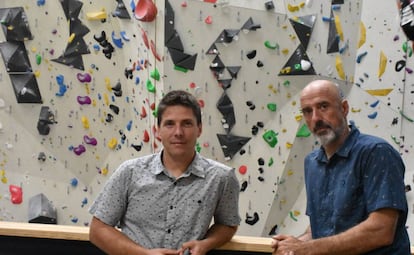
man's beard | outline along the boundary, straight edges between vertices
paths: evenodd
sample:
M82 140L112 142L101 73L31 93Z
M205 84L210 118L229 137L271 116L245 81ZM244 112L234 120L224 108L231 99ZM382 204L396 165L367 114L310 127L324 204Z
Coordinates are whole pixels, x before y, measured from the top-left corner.
M314 130L314 134L318 141L322 146L324 146L335 141L339 139L343 133L347 125L345 120L343 120L341 125L339 126L335 129L330 125L322 121L317 122ZM326 133L321 135L317 135L317 130L322 127L327 129Z

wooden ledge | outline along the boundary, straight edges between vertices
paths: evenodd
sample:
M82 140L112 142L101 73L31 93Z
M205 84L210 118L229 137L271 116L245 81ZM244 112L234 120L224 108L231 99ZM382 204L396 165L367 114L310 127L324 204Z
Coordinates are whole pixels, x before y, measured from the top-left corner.
M84 241L89 241L89 227L79 226L58 225L50 224L25 223L13 222L5 222L0 221L0 235L7 236L25 237L69 240ZM271 253L272 251L270 246L271 238L240 236L234 236L231 241L218 248L218 250L226 250L245 251L256 252Z

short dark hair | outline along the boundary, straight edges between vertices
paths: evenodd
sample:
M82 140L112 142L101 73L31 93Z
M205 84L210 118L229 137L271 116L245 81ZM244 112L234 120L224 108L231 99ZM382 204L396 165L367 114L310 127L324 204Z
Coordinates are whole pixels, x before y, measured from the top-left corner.
M182 90L172 90L163 96L163 97L159 103L157 109L157 123L159 127L162 120L162 116L167 107L172 106L180 105L186 107L191 108L196 119L198 125L202 124L201 115L201 109L198 100L190 93L186 91Z

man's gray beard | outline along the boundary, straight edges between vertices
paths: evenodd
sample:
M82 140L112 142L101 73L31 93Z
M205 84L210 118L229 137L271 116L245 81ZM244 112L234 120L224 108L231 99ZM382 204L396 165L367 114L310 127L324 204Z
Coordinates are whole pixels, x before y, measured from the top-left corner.
M335 140L337 137L337 136L333 130L328 130L328 133L324 135L315 135L319 143L323 146L324 146Z

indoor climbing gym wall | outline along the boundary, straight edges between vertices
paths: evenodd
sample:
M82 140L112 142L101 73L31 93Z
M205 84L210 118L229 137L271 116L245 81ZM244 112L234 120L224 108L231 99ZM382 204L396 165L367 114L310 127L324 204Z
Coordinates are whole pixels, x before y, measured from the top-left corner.
M240 212L242 220L238 235L267 236L277 233L301 234L307 226L308 220L305 214L306 198L303 180L303 159L317 144L301 117L298 92L310 81L316 79L330 79L339 84L350 103L349 117L362 131L383 137L399 150L406 163L406 187L410 213L407 224L410 237L414 237L411 227L414 222L414 200L411 189L414 179L413 135L414 109L412 44L401 29L399 9L394 1L355 0L307 1L237 0L120 0L112 1L44 0L30 1L3 0L0 4L1 29L0 34L0 181L0 221L44 222L71 225L87 225L90 219L87 210L104 183L123 160L161 150L155 124L156 104L164 93L174 89L184 89L197 96L203 111L203 133L195 149L202 154L235 167L240 184Z

